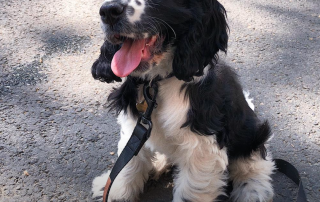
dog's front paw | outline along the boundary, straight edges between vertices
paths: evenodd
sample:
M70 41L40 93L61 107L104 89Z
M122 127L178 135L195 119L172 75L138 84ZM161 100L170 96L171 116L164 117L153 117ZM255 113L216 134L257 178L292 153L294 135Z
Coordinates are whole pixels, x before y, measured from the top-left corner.
M126 183L126 180L119 175L113 183L112 185L109 193L108 202L133 202L137 201L140 192L139 188L132 186L128 183ZM107 173L102 174L102 175L97 177L93 180L92 187L92 197L96 199L102 198L103 194L104 188L111 172L109 170Z
M92 183L92 198L101 198L103 195L103 191L110 174L111 171L109 170L108 172L101 175L102 176L95 177Z
M238 202L272 202L273 196L273 190L270 182L266 181L262 181L254 180L253 179L240 184L240 185L236 186L231 194L231 201Z

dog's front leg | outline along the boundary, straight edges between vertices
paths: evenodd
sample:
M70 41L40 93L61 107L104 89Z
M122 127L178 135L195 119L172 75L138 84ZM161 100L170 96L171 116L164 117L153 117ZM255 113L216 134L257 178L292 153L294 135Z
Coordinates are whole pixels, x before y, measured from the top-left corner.
M226 172L228 161L225 149L220 150L212 136L210 137L200 136L196 134L183 134L183 141L179 145L179 150L176 151L177 163L179 171L175 179L174 196L173 202L211 202L223 193L223 188L226 184Z
M138 199L140 194L143 190L145 182L148 180L149 174L153 167L152 161L153 153L147 148L143 147L140 151L138 155L133 157L130 161L117 176L111 187L108 199L108 202L136 202ZM121 136L120 140L118 144L118 154L119 156L127 143L131 135L136 124L136 119L132 117L121 112L118 118L118 122L120 123L121 127ZM102 197L103 193L103 189L108 179L110 171L98 177L93 180L93 185L92 189L94 198L98 197Z
M133 158L119 174L113 183L110 191L109 198L108 202L134 202L138 201L139 195L143 191L144 185L147 180L149 176L149 173L152 168L150 152L147 148L142 148L139 154Z

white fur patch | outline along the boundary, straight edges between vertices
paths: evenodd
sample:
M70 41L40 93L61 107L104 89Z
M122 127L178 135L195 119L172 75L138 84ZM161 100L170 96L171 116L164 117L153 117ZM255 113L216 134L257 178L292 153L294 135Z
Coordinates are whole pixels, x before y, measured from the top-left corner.
M118 123L122 126L126 125L124 126L126 127L121 127L121 133L120 131L121 137L121 141L118 142L118 156L119 156L129 140L134 129L136 124L136 119L133 119L130 114L129 110L128 109L128 114L125 114L123 111L119 114L118 119Z
M253 98L248 97L250 96L250 95L249 91L243 91L245 98L250 108L254 111L255 107L253 103Z
M105 186L111 172L110 170L106 173L102 174L102 175L95 178L94 179L92 183L92 194L93 192L92 196L93 198L98 197L104 196L103 195L103 189Z
M274 138L274 134L273 132L267 141L268 142L269 142Z
M132 16L128 16L128 18L130 23L134 23L140 20L141 20L142 13L143 14L144 14L145 6L146 8L145 0L131 0L128 4L128 6L130 6L134 8L134 14Z
M163 154L158 153L160 152L155 152L155 155L153 161L152 159L153 169L154 173L152 178L155 180L158 180L163 173L167 171L171 164L169 163L167 157Z
M232 201L239 202L258 202L266 202L272 199L274 194L271 182L272 180L270 176L275 170L275 166L270 153L267 154L266 160L262 159L259 153L257 152L252 155L250 159L244 159L240 158L236 160L230 162L229 170L230 172L230 177L233 181L233 185L234 189L231 194Z

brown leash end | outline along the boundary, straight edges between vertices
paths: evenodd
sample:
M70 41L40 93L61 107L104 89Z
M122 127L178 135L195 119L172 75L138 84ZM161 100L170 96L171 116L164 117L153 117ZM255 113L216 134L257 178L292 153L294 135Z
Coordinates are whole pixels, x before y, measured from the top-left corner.
M110 187L112 181L111 181L110 177L109 177L104 189L103 198L103 202L107 202L107 198L108 200L107 196L108 198L108 194Z

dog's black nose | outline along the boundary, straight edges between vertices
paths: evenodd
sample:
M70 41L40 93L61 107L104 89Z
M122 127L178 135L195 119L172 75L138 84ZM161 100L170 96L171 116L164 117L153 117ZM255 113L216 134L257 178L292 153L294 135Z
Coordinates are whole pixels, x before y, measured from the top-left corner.
M100 15L103 22L107 24L114 25L121 17L124 12L125 8L122 4L114 2L112 3L107 3L103 4L101 8L100 9Z

